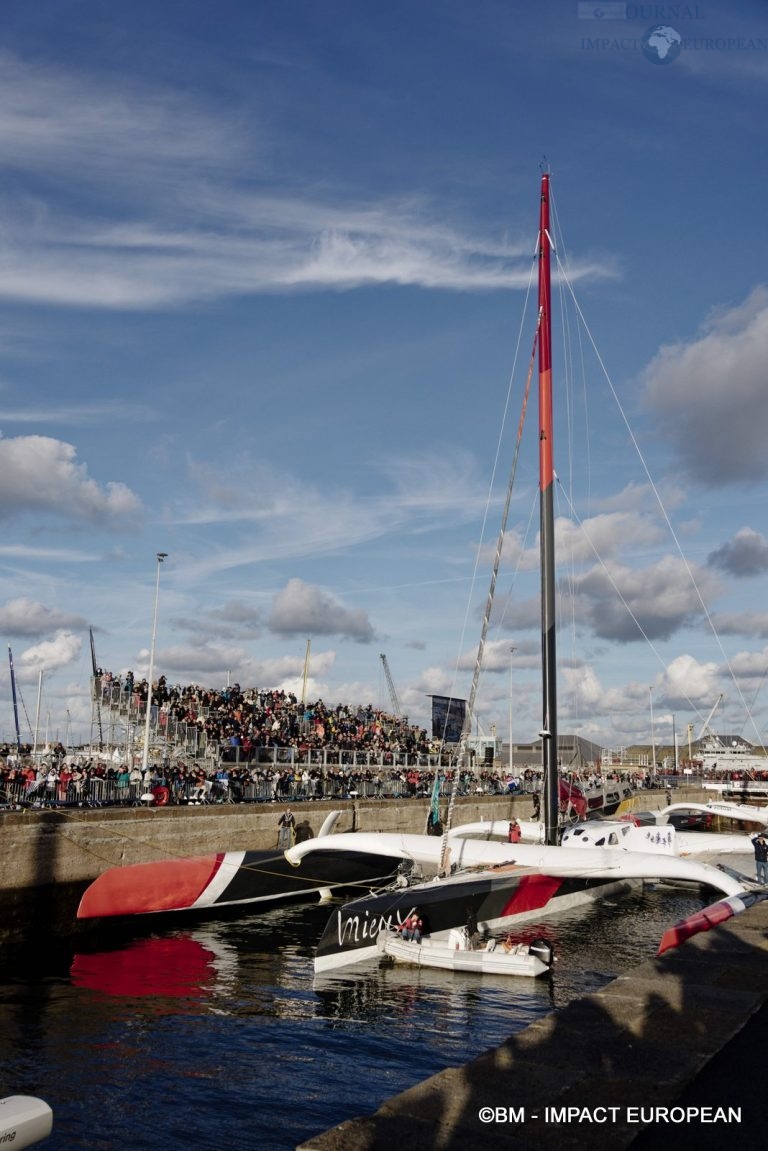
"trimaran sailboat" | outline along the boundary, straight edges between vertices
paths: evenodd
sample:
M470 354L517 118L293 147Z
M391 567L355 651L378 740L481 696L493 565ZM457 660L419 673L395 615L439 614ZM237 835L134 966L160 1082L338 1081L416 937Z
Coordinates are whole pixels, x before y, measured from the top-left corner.
M398 929L416 911L433 939L441 941L469 921L490 933L624 890L637 880L665 878L709 886L726 895L716 914L723 918L741 909L755 895L747 891L743 881L706 864L681 858L670 849L671 836L646 837L645 850L628 850L627 836L638 840L637 829L619 822L617 834L586 835L574 829L570 846L558 845L559 821L554 513L553 403L552 399L550 175L542 174L538 242L538 291L539 431L542 671L543 844L505 844L473 840L468 827L445 832L439 860L441 874L432 882L398 888L358 899L334 911L316 952L315 968L319 973L373 957L381 951L378 934ZM401 850L403 858L422 863L435 862L435 844L426 837L357 834L353 838L358 850ZM344 835L316 844L299 844L286 854L297 863L324 850L338 850ZM476 677L469 697L465 734L470 729ZM475 671L479 673L485 632L490 612L488 608ZM503 539L506 510L499 542Z
M626 823L617 844L559 845L559 799L557 736L553 422L551 351L549 173L542 174L538 254L539 439L541 547L544 816L543 844L510 844L472 838L472 828L450 828L451 803L443 840L436 836L364 832L319 835L282 852L229 852L111 869L100 876L85 893L77 915L84 918L220 908L226 905L268 903L278 899L324 895L334 888L366 885L393 876L400 863L420 864L443 876L427 885L397 887L346 904L334 912L321 939L315 961L318 972L376 955L378 933L398 926L417 907L432 937L439 941L470 920L487 929L506 928L627 889L637 880L664 878L708 886L725 896L716 915L732 914L754 896L741 880L710 866L661 852L658 843L641 852L620 846L630 828ZM484 626L467 713L470 724L485 635Z

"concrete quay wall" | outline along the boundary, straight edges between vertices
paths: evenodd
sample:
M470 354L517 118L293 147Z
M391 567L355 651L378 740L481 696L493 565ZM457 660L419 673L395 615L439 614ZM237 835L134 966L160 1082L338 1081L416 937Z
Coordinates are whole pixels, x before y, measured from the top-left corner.
M30 809L0 812L0 893L21 892L57 884L88 884L107 868L220 851L275 849L278 819L284 805L270 803L188 807L104 809ZM331 810L342 812L334 830L423 833L428 806L423 800L320 801L293 804L297 822L308 821L315 835ZM477 797L461 797L456 803L454 823L461 823L531 817L531 800L526 796Z
M430 1148L453 1151L481 1148L485 1151L624 1151L655 1151L669 1147L714 1151L729 1147L766 1146L768 1100L762 1083L768 1037L768 902L759 904L660 958L640 965L596 992L537 1022L466 1065L446 1070L383 1103L375 1114L348 1121L303 1143L298 1151L420 1151Z
M278 817L284 806L274 803L257 804L111 808L34 808L0 811L0 894L59 884L88 884L107 868L220 851L275 849ZM305 801L292 804L297 823L306 819L315 835L330 811L341 811L335 831L398 832L423 833L429 803L424 798L407 800ZM532 801L528 795L480 796L458 797L454 811L453 824L532 817ZM665 805L665 791L638 793L634 806L648 810ZM686 801L707 802L711 793L691 789L685 792Z

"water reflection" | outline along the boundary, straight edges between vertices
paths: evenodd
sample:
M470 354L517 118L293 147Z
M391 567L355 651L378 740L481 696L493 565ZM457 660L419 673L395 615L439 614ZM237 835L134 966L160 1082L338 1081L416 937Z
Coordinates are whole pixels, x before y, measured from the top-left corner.
M702 899L661 888L525 928L532 935L547 935L558 957L553 973L541 981L372 965L314 978L312 952L330 913L329 907L287 908L119 940L102 939L70 956L65 966L41 956L36 970L24 969L0 977L0 1045L4 1054L6 1093L40 1094L54 1106L54 1131L46 1151L101 1151L128 1145L146 1151L173 1151L200 1146L286 1151L316 1132L377 1107L387 1097L444 1067L470 1058L654 954L664 926L703 905ZM146 1099L163 1099L163 1107L147 1109Z
M345 1021L380 1021L394 1016L428 1014L431 1028L438 1025L439 1018L449 1019L463 1028L467 1026L473 1014L486 1008L490 1002L498 999L504 1012L512 1011L515 1017L526 1014L529 1004L535 1015L553 1005L550 977L531 979L425 969L373 961L343 971L314 977L313 987L318 1003L318 1014L332 1022Z
M116 997L157 997L163 999L190 999L199 1001L212 998L216 994L217 970L224 955L230 954L230 962L237 963L236 953L218 941L212 945L190 934L138 940L120 949L74 955L70 971L72 986Z

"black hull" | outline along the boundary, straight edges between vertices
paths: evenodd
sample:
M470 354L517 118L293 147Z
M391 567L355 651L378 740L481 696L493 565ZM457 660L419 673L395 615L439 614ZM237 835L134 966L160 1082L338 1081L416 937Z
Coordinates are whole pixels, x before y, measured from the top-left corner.
M426 933L444 937L451 929L465 926L472 920L481 928L494 929L538 919L543 911L562 910L600 898L611 890L619 890L628 886L613 879L561 878L522 871L514 873L462 877L388 892L355 900L334 911L323 933L316 952L315 969L320 972L374 957L377 953L377 938L380 931L399 927L411 912L418 910L424 923Z
M400 856L390 857L351 850L326 851L309 852L298 866L292 865L281 852L233 852L115 868L103 873L84 893L78 911L78 919L93 919L185 912L316 897L323 890L343 888L368 889L391 881L403 861Z

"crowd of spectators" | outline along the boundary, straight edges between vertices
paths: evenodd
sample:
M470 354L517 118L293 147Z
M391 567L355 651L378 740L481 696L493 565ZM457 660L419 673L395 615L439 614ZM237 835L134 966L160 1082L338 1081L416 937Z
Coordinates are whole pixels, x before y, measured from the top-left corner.
M152 753L145 772L137 764L137 756L120 747L86 755L69 752L60 744L33 758L32 748L0 747L0 782L5 800L50 804L141 803L159 795L163 802L190 803L289 800L355 797L407 797L431 793L437 765L453 762L450 754L441 755L438 743L429 739L425 730L370 704L366 706L326 705L322 699L303 704L294 694L280 690L228 686L218 691L195 685L171 685L163 675L150 688L146 679L136 679L130 670L121 678L100 669L93 682L97 700L110 713L144 721L148 699L151 707ZM481 784L470 771L465 773L460 788L502 789L494 773L484 771ZM190 727L197 735L190 741ZM184 753L192 745L193 755Z
M222 763L214 769L180 760L167 760L148 765L146 773L138 766L93 756L48 756L35 762L19 758L14 748L0 748L5 763L0 769L0 801L13 804L99 806L106 804L267 802L358 798L384 799L430 796L435 781L435 769L316 769L299 765L284 770L243 764L233 767ZM507 785L492 772L461 772L459 792L501 793ZM451 778L444 769L437 769L441 795L451 786Z
M242 688L236 683L217 691L196 685L170 685L162 674L150 689L146 679L137 680L131 671L120 677L99 669L94 680L95 696L111 715L130 715L140 722L151 704L152 753L145 772L139 766L136 745L132 754L120 746L86 754L68 752L60 743L33 757L33 748L0 747L0 800L58 804L142 803L161 794L163 802L186 803L408 797L431 795L437 773L443 795L450 785L448 768L455 763L456 748L445 749L423 729L370 704L365 706L327 705L320 699L304 704L292 693L276 689ZM538 792L539 772L528 767L513 774L470 762L459 781L459 793ZM603 782L590 771L570 770L569 779L589 788ZM636 774L624 776L635 788L649 782ZM194 731L191 755L189 732Z
M304 704L292 693L274 689L242 688L236 683L219 691L194 685L170 685L162 674L153 684L151 694L152 715L159 732L180 726L194 726L199 733L198 748L216 748L223 758L248 763L258 758L258 750L263 747L294 748L308 758L307 752L329 748L349 752L372 752L382 761L385 756L431 754L438 749L425 730L373 706L326 705L322 699ZM149 692L147 679L136 680L130 670L122 679L101 670L97 677L97 689L103 701L113 706L121 701L143 715Z

